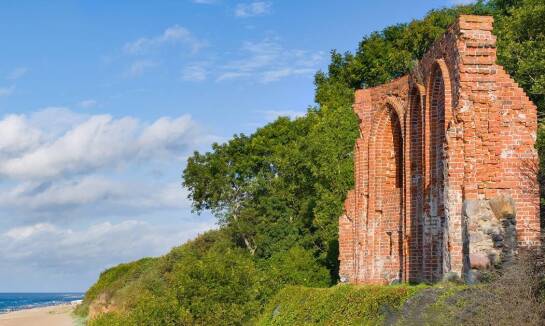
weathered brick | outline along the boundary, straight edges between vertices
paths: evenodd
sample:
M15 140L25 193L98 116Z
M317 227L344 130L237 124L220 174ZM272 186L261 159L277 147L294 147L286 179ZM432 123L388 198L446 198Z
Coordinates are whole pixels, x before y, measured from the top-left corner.
M414 73L377 87L356 91L354 109L360 120L360 136L355 146L355 189L348 194L344 207L345 213L339 218L339 254L341 279L353 283L388 283L394 281L438 281L445 273L452 272L462 275L469 259L464 251L463 232L467 226L462 217L464 202L474 200L486 200L502 196L513 198L516 206L516 228L519 246L533 246L539 244L539 194L537 182L537 154L534 147L537 124L537 110L522 90L496 62L495 37L492 33L492 17L462 15L441 39L435 43L419 63Z

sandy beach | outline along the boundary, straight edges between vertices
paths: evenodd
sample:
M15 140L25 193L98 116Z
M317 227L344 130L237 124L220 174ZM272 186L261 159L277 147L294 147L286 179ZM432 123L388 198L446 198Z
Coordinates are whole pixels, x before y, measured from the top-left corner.
M71 314L75 307L73 304L65 304L61 305L37 308L16 311L5 314L0 314L0 326L71 326L75 324Z

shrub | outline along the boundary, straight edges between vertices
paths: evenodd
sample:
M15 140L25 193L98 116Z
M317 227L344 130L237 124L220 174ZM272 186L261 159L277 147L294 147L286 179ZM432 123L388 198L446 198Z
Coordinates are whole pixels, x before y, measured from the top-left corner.
M393 286L357 286L342 285L325 289L292 286L281 290L269 303L258 325L377 325L382 324L389 318L393 317L395 313L407 299L425 287L421 286L416 287L407 285Z
M260 265L262 278L261 287L261 293L263 302L265 302L280 289L287 285L298 285L310 287L326 287L330 285L330 277L328 269L319 263L310 251L306 250L298 246L287 251L277 253L268 260L262 261Z
M127 317L119 313L105 313L107 314L102 314L95 319L91 320L86 324L89 326L124 326L128 325L129 322Z
M131 283L145 273L152 267L153 267L157 260L156 258L145 258L134 262L119 265L106 270L102 272L98 280L86 293L82 303L77 308L75 311L76 315L84 316L88 314L89 306L100 294L105 294L109 299L118 290Z
M209 325L237 325L249 320L252 316L256 316L259 310L258 293L256 288L258 277L253 261L246 250L235 248L213 248L201 257L189 255L175 265L170 276L170 281L175 291L179 304L191 314L196 324Z

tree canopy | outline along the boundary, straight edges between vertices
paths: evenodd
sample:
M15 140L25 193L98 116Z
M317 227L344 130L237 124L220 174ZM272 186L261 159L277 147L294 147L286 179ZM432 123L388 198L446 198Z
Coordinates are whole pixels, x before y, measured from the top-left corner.
M469 5L433 10L422 19L392 26L363 37L355 53L331 51L331 62L326 71L317 72L315 79L315 105L308 108L305 116L294 119L282 117L249 135L239 134L223 144L214 144L208 153L195 152L189 159L183 174L183 185L188 188L195 212L212 211L218 220L221 229L207 233L160 258L119 266L104 273L98 283L88 292L82 310L83 314L99 293L105 293L123 306L122 313L106 315L94 321L95 325L126 325L128 320L136 324L163 325L194 324L239 324L254 320L273 294L286 285L327 286L337 283L338 267L337 223L347 191L353 187L353 146L358 134L358 121L352 110L354 89L382 84L409 72L434 41L440 37L459 14L490 14L495 16L495 33L498 37L498 60L538 105L540 116L545 112L545 4L542 0L490 0ZM545 128L539 128L537 146L545 168Z

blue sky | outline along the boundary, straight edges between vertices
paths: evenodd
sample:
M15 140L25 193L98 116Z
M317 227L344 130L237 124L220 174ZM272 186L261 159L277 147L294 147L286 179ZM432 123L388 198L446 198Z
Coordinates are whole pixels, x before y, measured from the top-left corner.
M330 49L353 52L362 36L391 24L422 17L428 10L454 4L452 0L406 1L323 1L319 0L279 1L175 0L151 1L1 1L0 6L0 38L3 42L0 64L0 292L21 291L84 291L105 267L151 255L160 255L216 224L210 214L192 215L185 191L180 184L186 158L195 150L206 150L212 142L225 140L235 133L249 133L280 115L298 116L313 104L313 73L327 67Z

